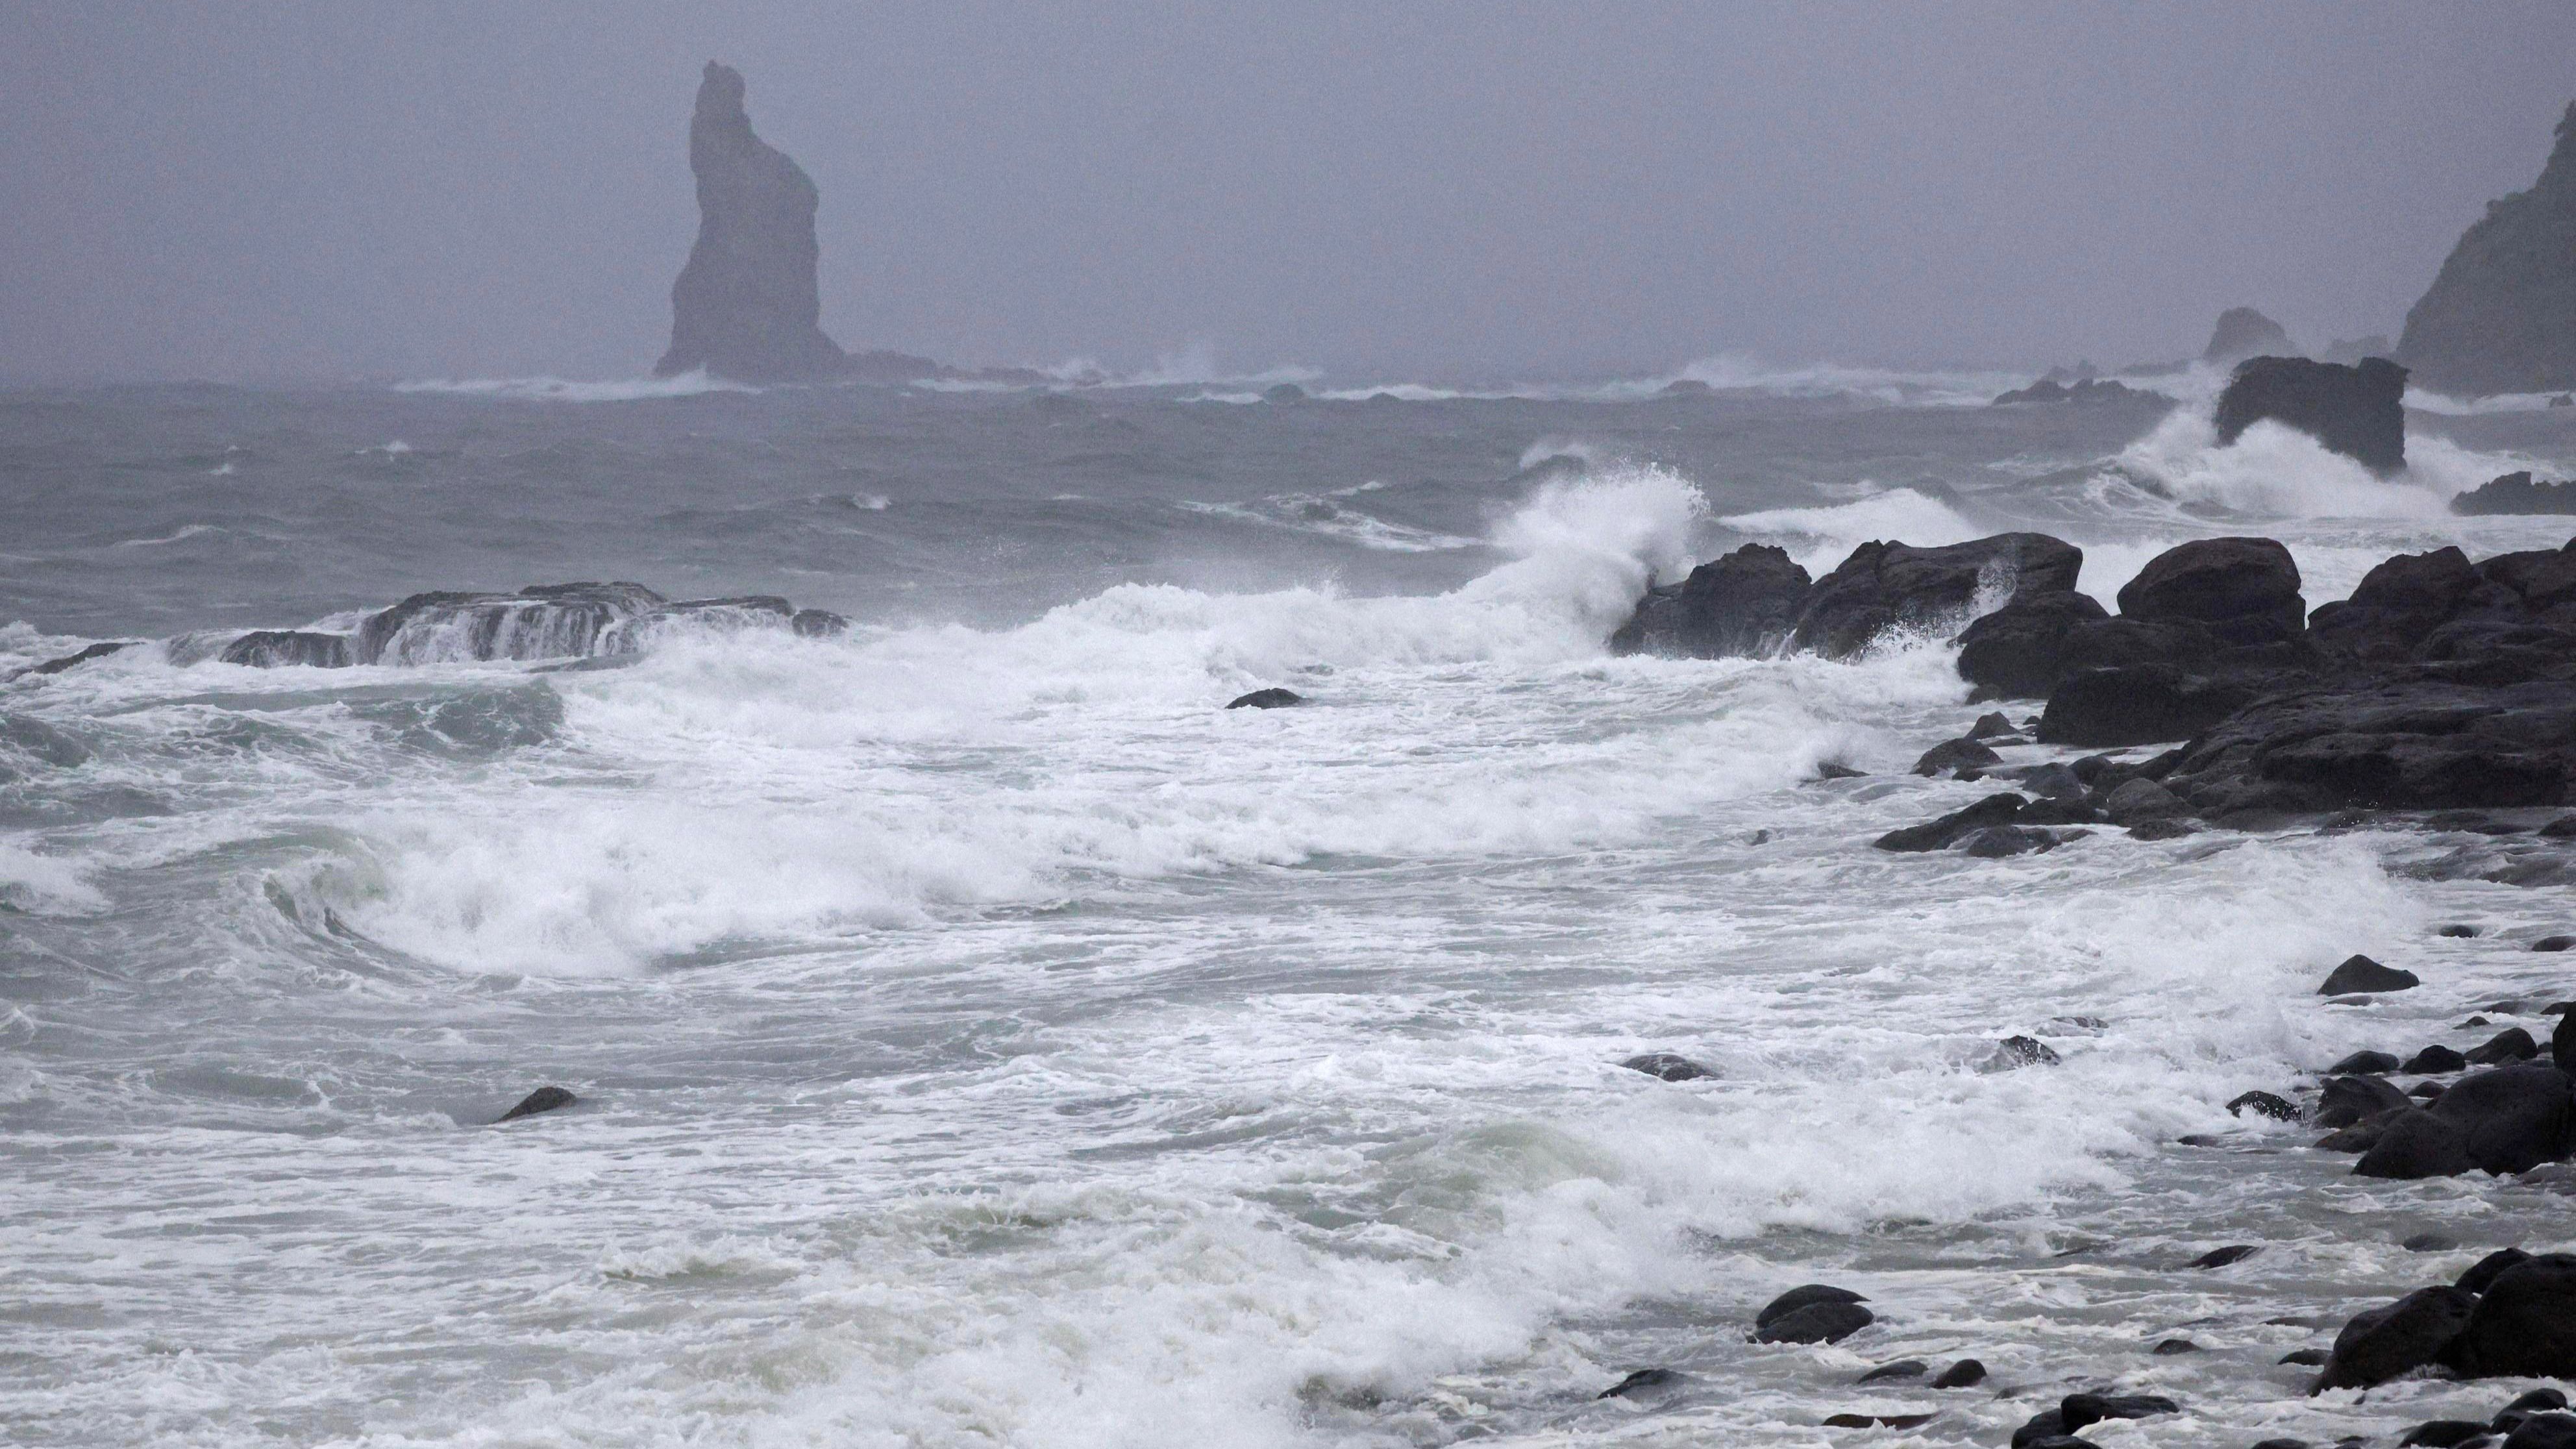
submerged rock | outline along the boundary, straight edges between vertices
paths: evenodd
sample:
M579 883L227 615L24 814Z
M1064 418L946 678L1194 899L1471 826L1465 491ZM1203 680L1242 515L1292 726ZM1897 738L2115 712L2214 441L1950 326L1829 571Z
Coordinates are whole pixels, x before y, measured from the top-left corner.
M1675 1053L1657 1052L1632 1057L1619 1063L1621 1067L1669 1082L1676 1082L1716 1077L1717 1073L1703 1065Z
M1598 1395L1598 1399L1622 1398L1635 1396L1648 1391L1670 1387L1681 1381L1681 1375L1672 1370L1663 1368L1647 1368L1631 1372L1613 1386Z
M2002 1040L1994 1052L1980 1066L1979 1070L1990 1072L2010 1070L2032 1066L2056 1066L2062 1063L2060 1056L2046 1045L2029 1036L2015 1035Z
M819 196L811 179L793 160L756 137L744 107L745 83L739 72L710 60L704 68L690 129L690 156L702 222L688 260L672 288L673 324L670 347L653 368L662 377L700 369L721 377L752 383L810 380L846 372L850 359L820 330L815 216Z
M660 610L668 601L641 584L586 582L528 587L512 594L443 591L415 594L367 618L359 628L352 654L356 663L396 665L455 662L578 658L611 651L611 630Z
M221 663L264 668L285 667L342 668L352 663L349 639L344 635L302 631L252 631L230 642L217 656Z
M2214 1249L2194 1260L2190 1266L2203 1270L2219 1268L2241 1261L2260 1252L2259 1245L2237 1244Z
M2465 230L2428 290L2408 313L2396 353L2430 388L2461 395L2554 390L2576 386L2576 271L2567 261L2576 251L2576 104L2557 125L2555 146L2533 187L2489 203L2485 215Z
M2408 370L2384 358L2370 358L2351 366L2288 356L2258 356L2239 363L2217 404L2215 419L2219 443L2232 445L2255 421L2274 420L2312 436L2326 448L2354 459L2383 477L2405 468L2403 399Z
M1905 1359L1878 1366L1866 1371L1854 1381L1859 1384L1891 1380L1901 1380L1919 1378L1928 1373L1928 1366L1923 1360Z
M1925 823L1890 831L1874 842L1875 848L1895 852L1926 852L1944 849L1983 828L2010 824L2027 802L2023 795L2002 792Z
M142 641L124 640L96 642L86 646L72 654L58 657L16 670L0 678L0 682L21 678L50 676L64 672L80 664L117 653Z
M497 1122L506 1122L563 1108L574 1104L579 1100L575 1094L564 1088L548 1085L535 1090L499 1118Z
M2000 763L2001 757L1994 749L1973 738L1961 738L1947 741L1935 746L1918 759L1911 772L1917 775L1937 777L1946 774L1962 779L1975 779L1979 767Z
M1285 688L1271 687L1250 692L1236 697L1225 706L1228 710L1242 708L1271 709L1295 706L1304 702L1303 697Z

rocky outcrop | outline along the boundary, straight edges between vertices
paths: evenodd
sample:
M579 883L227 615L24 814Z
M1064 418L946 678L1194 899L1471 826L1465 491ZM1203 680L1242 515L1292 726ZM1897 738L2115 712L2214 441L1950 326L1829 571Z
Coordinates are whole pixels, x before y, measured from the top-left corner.
M2558 390L2576 386L2576 105L2571 105L2557 127L2555 146L2533 188L2490 202L2485 216L2466 229L2431 286L2408 314L2396 355L2430 388L2461 395Z
M2295 356L2300 350L2279 323L2250 307L2234 307L2221 313L2202 355L2202 361L2227 367L2252 357L2267 355Z
M2266 538L2227 537L2189 541L2154 558L2117 595L2122 617L2144 621L2186 620L2206 625L2220 643L2230 645L2264 644L2292 638L2304 629L2306 616L2299 571L2285 546Z
M1703 657L1760 657L1795 649L1839 659L1859 654L1890 630L1920 630L1950 637L1985 608L2067 594L2080 571L2083 553L2072 545L2042 534L2015 532L1932 549L1879 540L1862 545L1822 579L1811 582L1804 569L1776 547L1753 544L1697 568L1681 584L1649 590L1631 617L1610 637L1612 651Z
M2405 468L2403 399L2408 371L2387 359L2371 358L2351 366L2286 356L2259 356L2239 364L2219 400L2214 417L2220 444L2233 444L2255 421L2274 420L2313 436L2327 449L2353 458L2384 478Z
M1808 573L1778 547L1751 544L1695 568L1680 584L1650 591L1630 620L1611 637L1611 647L1615 653L1651 653L1695 658L1764 657L1785 647L1813 581Z
M2451 499L2450 509L2456 514L2472 516L2527 515L2576 515L2576 482L2536 481L2529 471L2521 471L2501 476Z
M740 73L711 60L705 67L690 128L690 155L702 223L689 257L672 290L673 326L671 346L653 368L657 377L697 370L748 383L809 380L848 372L851 360L819 328L815 185L797 163L755 136L744 107L745 84Z
M1928 629L1950 635L1969 622L1980 601L1995 605L2072 589L2082 564L2082 550L2053 537L2032 533L2008 533L1939 548L1918 548L1895 542L1867 542L1815 585L1805 598L1791 632L1791 646L1836 658L1858 654L1891 628Z
M845 634L849 621L830 611L799 608L777 596L747 596L671 601L639 583L582 582L533 586L513 592L437 591L413 595L365 617L352 634L304 630L256 630L232 636L212 655L222 663L262 668L293 667L403 666L465 662L604 659L639 654L671 629L724 633L775 629L810 639ZM171 662L185 664L205 658L218 636L192 635L170 642Z

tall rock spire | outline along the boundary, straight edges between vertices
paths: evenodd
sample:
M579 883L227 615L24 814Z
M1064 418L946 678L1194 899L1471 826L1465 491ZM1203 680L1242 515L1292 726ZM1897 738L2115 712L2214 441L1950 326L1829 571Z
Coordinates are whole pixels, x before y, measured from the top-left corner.
M2534 187L2490 203L2485 217L2467 228L2428 291L2410 310L2396 354L2423 386L2460 395L2576 389L2576 103L2557 126L2555 147Z
M733 380L757 383L811 379L845 372L850 359L819 327L815 184L793 160L756 137L744 108L745 82L739 72L711 60L705 67L690 130L690 154L702 222L692 251L672 290L673 327L670 347L653 369L658 377L699 369Z

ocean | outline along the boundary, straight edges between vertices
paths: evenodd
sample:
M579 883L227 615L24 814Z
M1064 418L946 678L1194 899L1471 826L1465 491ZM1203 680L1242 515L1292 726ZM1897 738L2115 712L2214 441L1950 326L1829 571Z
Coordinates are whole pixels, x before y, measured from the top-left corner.
M2419 1379L2313 1398L2283 1354L2502 1245L2564 1242L2565 1199L2508 1181L2358 1181L2305 1130L2224 1110L2362 1048L2484 1040L2455 1022L2502 999L2576 995L2531 937L2576 926L2568 894L2483 879L2502 842L2410 821L2147 841L2110 831L2009 861L1881 853L1869 841L1989 792L1906 769L1980 714L1941 639L1888 639L1859 661L1612 658L1603 643L1646 586L1749 539L1779 544L1819 574L1866 539L1942 544L2023 527L2077 542L2099 599L2184 538L2261 533L2290 545L2313 608L2393 551L2554 547L2568 520L2450 516L2446 497L2515 467L2568 476L2576 409L2413 398L2409 477L2385 483L2274 424L2215 448L2204 371L2158 379L2183 405L1983 406L2014 377L1726 366L1671 380L1479 388L1215 379L1062 387L781 388L488 379L302 390L180 386L0 392L0 676L108 639L148 642L0 692L0 1433L47 1445L1308 1446L1843 1443L1830 1413L1936 1416L1867 1443L1989 1444L2075 1387L2169 1394L2181 1413L2092 1430L2105 1447L2318 1441L2494 1412L2498 1386ZM350 628L412 592L632 580L674 599L774 594L851 620L835 638L710 621L607 658L252 669L213 656L240 629ZM1747 1343L1755 1309L1807 1281L1864 1293L1878 1322L1832 1347ZM2423 973L2431 988L2337 1008L2313 985L2353 952ZM1854 1380L1874 1363L1968 1357L1991 1373L1975 1390ZM571 1109L489 1125L543 1084L579 1094ZM1712 1075L1668 1083L1618 1063L1678 1052ZM2008 1035L2042 1040L2059 1065L1995 1070ZM1270 686L1306 697L1292 710L1223 708ZM1640 1368L1675 1371L1653 1390L1600 1397ZM2217 1270L2187 1265L2227 1243L2261 1250Z

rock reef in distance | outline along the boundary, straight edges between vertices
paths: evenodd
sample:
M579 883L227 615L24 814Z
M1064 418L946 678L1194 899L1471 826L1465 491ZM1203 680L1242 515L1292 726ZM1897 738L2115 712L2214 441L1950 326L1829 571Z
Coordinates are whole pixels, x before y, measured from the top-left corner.
M2427 387L2463 396L2576 388L2576 103L2557 125L2553 150L2533 188L2489 202L2487 213L2464 232L2427 291L2408 313L2396 355Z
M2462 515L2576 515L2576 481L2537 481L2528 470L2503 475L2451 499L2451 512Z
M2231 366L2248 358L2265 355L2298 355L2300 350L2279 323L2253 308L2240 306L2225 310L2216 321L2211 338L2202 355L2203 361L2224 366Z

